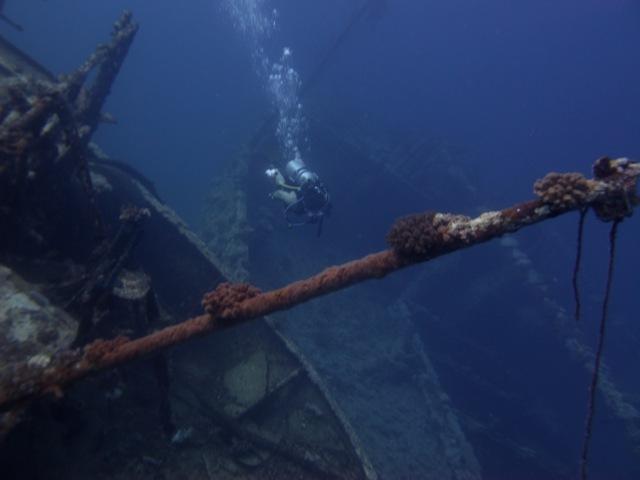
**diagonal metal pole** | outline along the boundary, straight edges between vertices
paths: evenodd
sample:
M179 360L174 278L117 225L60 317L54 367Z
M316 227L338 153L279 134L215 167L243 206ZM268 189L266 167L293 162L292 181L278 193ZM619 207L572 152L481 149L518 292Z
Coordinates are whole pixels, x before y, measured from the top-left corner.
M602 158L594 166L595 178L589 181L579 174L550 174L535 184L535 191L540 197L499 211L487 212L474 218L459 215L425 213L398 220L388 237L394 247L341 265L329 267L316 275L264 293L247 284L222 284L204 297L203 304L207 313L134 340L123 337L107 340L97 340L80 349L64 352L54 358L44 367L25 364L15 365L5 378L0 379L0 412L22 407L28 401L50 394L61 394L64 387L92 373L107 369L217 330L231 327L279 311L289 309L307 301L370 279L380 279L393 272L459 250L470 247L575 210L593 208L601 219L608 221L630 214L640 202L636 191L640 164L623 159L613 160Z

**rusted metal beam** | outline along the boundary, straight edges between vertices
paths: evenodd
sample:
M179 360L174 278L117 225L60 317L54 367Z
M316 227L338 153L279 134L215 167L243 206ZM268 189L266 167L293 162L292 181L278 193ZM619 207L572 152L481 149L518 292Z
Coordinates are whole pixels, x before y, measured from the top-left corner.
M203 298L203 305L207 313L134 340L123 337L107 340L97 340L80 349L63 353L49 360L46 366L23 364L14 366L0 382L0 411L9 411L35 398L52 393L60 394L67 385L92 373L109 368L214 331L238 325L274 312L288 309L312 299L370 279L379 279L393 272L449 253L476 245L571 211L592 208L603 221L618 220L629 215L640 202L637 193L637 182L640 175L640 164L624 158L615 160L601 158L594 165L594 178L589 180L579 174L550 174L536 183L534 189L539 199L524 202L499 211L487 212L475 218L442 213L426 213L409 216L398 220L387 237L392 248L337 266L330 267L316 275L269 292L262 292L248 284L222 284Z

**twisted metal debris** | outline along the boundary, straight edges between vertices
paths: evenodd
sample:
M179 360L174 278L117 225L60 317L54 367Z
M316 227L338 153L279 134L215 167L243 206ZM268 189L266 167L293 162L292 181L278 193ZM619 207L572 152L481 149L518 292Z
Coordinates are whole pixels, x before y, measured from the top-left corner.
M224 284L205 296L203 305L207 313L134 340L121 336L110 340L97 340L80 349L64 352L48 360L48 365L23 363L7 370L9 374L0 380L0 410L5 412L22 406L28 401L50 394L60 395L64 387L92 373L113 367L148 354L224 328L228 328L277 311L288 309L312 299L370 279L382 278L392 272L458 250L469 247L574 210L593 208L602 219L617 220L631 214L634 207L640 203L636 188L640 169L640 164L624 158L613 160L603 158L596 161L594 179L588 180L574 174L551 174L535 184L539 199L524 202L503 210L484 213L476 218L440 213L425 215L426 221L433 222L426 239L419 229L411 228L415 223L400 219L393 228L389 237L404 240L404 246L417 241L420 248L415 251L392 248L337 266L330 267L316 275L272 291L262 292L245 284Z
M126 11L114 25L110 42L99 46L77 70L55 81L16 73L0 85L0 224L0 230L12 231L13 243L24 246L30 243L29 239L40 237L45 240L55 237L61 231L74 231L73 224L84 224L73 216L97 217L86 151L91 138L101 120L101 110L138 30L130 12ZM9 235L0 237L0 245L8 240ZM60 222L46 222L52 218L59 218ZM96 73L90 83L91 72Z

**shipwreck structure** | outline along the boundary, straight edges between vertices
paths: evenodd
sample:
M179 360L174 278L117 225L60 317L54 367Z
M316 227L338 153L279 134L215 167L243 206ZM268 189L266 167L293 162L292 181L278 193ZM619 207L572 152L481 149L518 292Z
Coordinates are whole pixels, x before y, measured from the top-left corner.
M318 245L320 256L302 256L299 237L277 235L277 218L258 200L264 193L256 178L275 154L276 142L263 126L213 186L205 228L200 238L155 194L152 184L132 168L110 159L90 138L105 116L102 108L138 30L128 11L115 23L110 42L100 47L74 72L57 78L5 40L0 39L0 384L0 463L7 478L159 478L332 478L369 479L415 474L422 478L480 480L484 469L494 473L481 448L488 439L532 462L548 455L503 436L454 405L442 384L424 338L413 320L419 315L437 316L414 300L417 283L429 283L428 277L411 284L394 300L363 290L336 291L474 246L571 211L595 210L600 219L618 225L638 204L637 187L640 165L627 159L598 159L591 180L579 174L550 174L534 184L536 199L475 216L425 212L399 218L387 234L388 249L341 264L352 253ZM422 141L409 148L391 149L387 158L374 162L373 171L396 172L384 195L420 195L420 190L406 178L438 164L415 160L443 151L440 145ZM611 411L622 420L633 443L640 441L640 418L608 374L596 367L591 390L591 403L599 386ZM344 171L366 158L362 150L319 124L313 131L325 141L316 148ZM602 344L593 354L576 341L568 344L584 363L599 362ZM565 472L550 461L533 475ZM330 303L303 303L330 294ZM516 250L513 243L502 241L504 249ZM326 269L326 258L339 265ZM366 181L350 190L367 189ZM589 419L585 446L591 436ZM372 331L364 342L362 330ZM297 280L282 287L283 279Z
M70 352L95 340L122 336L139 337L200 312L201 293L226 280L221 263L169 208L158 199L150 182L129 167L109 159L90 139L105 116L101 110L139 28L127 11L115 22L110 43L99 47L75 72L57 78L4 39L0 41L0 263L1 373L3 380L13 383L32 367L48 369ZM70 391L57 390L63 397L33 402L4 404L1 415L3 437L0 460L5 478L63 476L67 478L155 478L161 471L165 476L196 475L200 478L275 478L301 476L308 478L376 478L375 472L350 425L317 374L296 347L263 320L218 338L204 339L169 356L159 352L140 362L100 375Z

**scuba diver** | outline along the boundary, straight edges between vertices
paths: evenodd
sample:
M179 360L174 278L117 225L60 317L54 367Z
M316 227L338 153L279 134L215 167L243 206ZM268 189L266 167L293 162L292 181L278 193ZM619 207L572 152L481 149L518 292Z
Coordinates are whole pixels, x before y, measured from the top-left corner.
M277 168L272 167L266 170L265 174L274 181L279 188L270 194L270 198L280 200L285 204L284 215L289 227L311 224L317 224L317 235L321 236L324 217L330 214L331 206L330 197L327 189L320 180L317 174L309 170L300 156L296 155L294 159L289 161L286 165L285 172L290 184Z
M7 0L0 0L0 19L3 20L14 28L19 31L23 31L23 30L22 26L16 23L5 15L4 13L4 9L6 1Z

